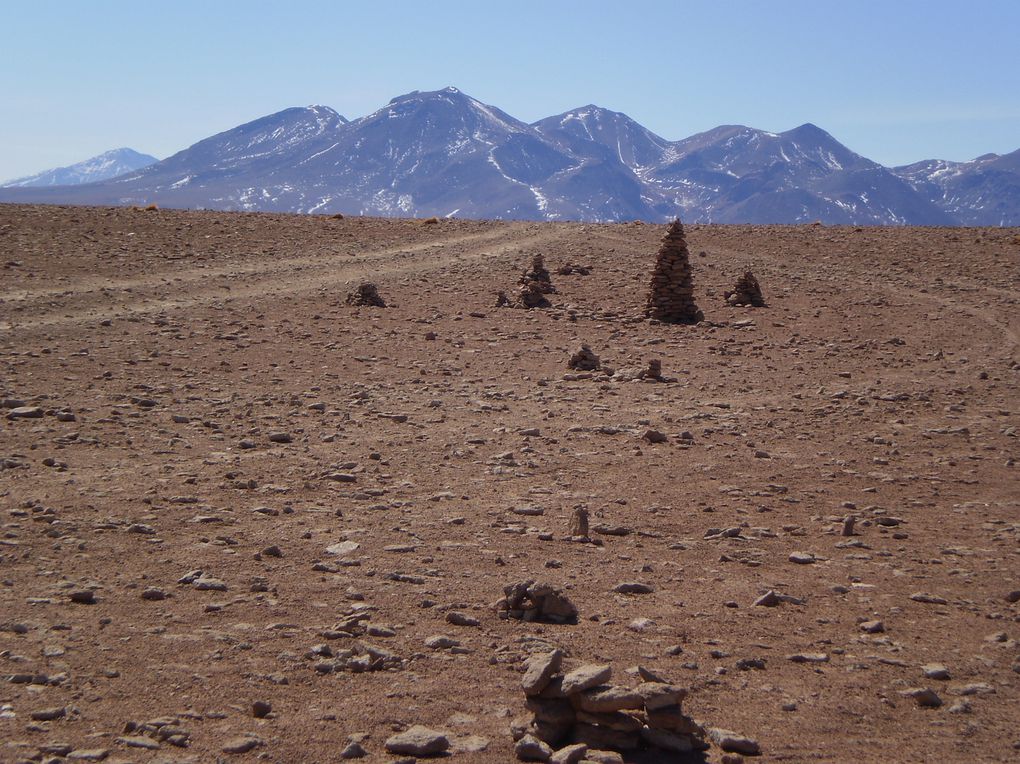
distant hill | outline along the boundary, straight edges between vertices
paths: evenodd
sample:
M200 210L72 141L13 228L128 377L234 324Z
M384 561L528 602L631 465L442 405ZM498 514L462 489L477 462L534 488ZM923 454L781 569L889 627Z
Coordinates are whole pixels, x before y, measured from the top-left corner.
M155 157L137 152L129 148L118 148L69 166L50 169L37 174L0 183L0 187L31 187L70 186L107 180L148 166L158 161Z
M79 185L0 188L0 201L114 205L155 203L168 207L396 216L452 216L509 219L607 221L632 220L663 221L679 215L688 222L749 223L800 223L810 221L858 225L1020 225L1020 151L1004 156L989 155L964 164L933 160L891 170L859 155L811 123L778 134L739 125L723 126L674 142L657 135L625 115L590 104L528 125L451 87L400 96L373 113L351 122L324 105L287 109L212 136L160 162Z

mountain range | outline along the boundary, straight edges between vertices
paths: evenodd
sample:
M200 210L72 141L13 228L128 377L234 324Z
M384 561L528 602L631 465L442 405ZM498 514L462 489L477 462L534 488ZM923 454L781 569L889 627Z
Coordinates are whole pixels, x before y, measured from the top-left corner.
M743 223L800 223L818 220L828 224L879 225L1020 225L1020 150L1004 156L990 154L966 163L930 160L891 169L858 155L811 123L778 133L729 124L675 142L662 138L624 114L591 105L527 124L452 87L400 96L373 113L351 122L326 106L290 108L209 137L168 158L118 175L77 185L0 187L0 202L118 205L158 204L166 207L399 216L454 216L476 218L601 221L682 219L688 222Z
M29 176L15 179L0 183L0 187L40 187L78 185L103 181L146 167L159 161L156 157L138 152L129 148L118 148L69 166L54 168Z

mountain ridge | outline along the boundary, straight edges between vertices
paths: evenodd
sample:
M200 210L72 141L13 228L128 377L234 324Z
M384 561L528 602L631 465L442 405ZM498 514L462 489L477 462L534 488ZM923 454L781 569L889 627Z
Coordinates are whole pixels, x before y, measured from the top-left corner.
M290 107L205 138L160 162L111 178L73 186L0 188L0 201L115 205L156 203L167 207L419 217L432 216L606 222L639 219L657 223L679 215L686 221L725 223L799 223L815 221L857 225L1020 225L1020 151L957 163L930 160L890 169L852 151L821 128L809 122L779 133L738 125L723 125L674 142L659 136L625 114L590 104L528 124L451 86L437 91L415 91L397 96L372 113L350 121L326 106Z

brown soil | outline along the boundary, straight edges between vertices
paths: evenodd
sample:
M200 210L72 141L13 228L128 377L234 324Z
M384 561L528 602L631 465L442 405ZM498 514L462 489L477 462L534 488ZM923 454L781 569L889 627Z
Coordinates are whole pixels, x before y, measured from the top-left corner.
M1020 603L1008 601L1019 588L1020 258L1016 229L688 226L700 325L670 326L641 321L649 275L665 228L654 226L391 220L0 205L0 397L11 399L0 415L0 761L42 760L53 751L107 749L110 761L337 761L351 734L363 733L370 761L388 761L382 741L414 723L449 732L456 762L511 761L510 721L524 712L520 681L526 656L551 644L567 650L567 664L612 663L620 684L636 684L624 671L640 664L691 690L684 707L699 720L755 738L766 761L1015 761L1020 754ZM561 587L580 612L576 626L501 620L493 606L508 585L533 578ZM536 251L550 270L581 261L591 275L554 275L550 310L495 310L494 293L511 288ZM400 660L381 671L317 674L310 648L324 642L336 653L357 642L382 647ZM749 266L768 295L768 309L729 308L722 295ZM643 367L658 358L666 381L613 381L604 368ZM345 296L363 280L375 282L387 308L348 307ZM600 356L604 370L579 374L566 364L582 342ZM589 509L592 542L569 540L571 519L580 504ZM374 608L348 638L335 631L357 605ZM176 748L155 726L130 728L163 716L180 730ZM227 588L204 590L178 580L198 569ZM905 691L932 688L944 705L925 709ZM794 598L771 608L752 604L768 590ZM247 734L259 739L249 753L220 752ZM621 581L649 584L651 594L615 594ZM18 400L44 416L7 419ZM925 678L922 665L943 663L949 679ZM447 623L450 610L475 617L479 627ZM433 635L448 635L463 648L428 648ZM339 556L326 548L346 540L359 546ZM847 516L856 517L856 536L840 535ZM88 590L96 604L73 602L70 594ZM256 700L272 704L263 719L251 713ZM796 662L796 654L824 654L825 662ZM876 619L885 630L867 633L859 624Z

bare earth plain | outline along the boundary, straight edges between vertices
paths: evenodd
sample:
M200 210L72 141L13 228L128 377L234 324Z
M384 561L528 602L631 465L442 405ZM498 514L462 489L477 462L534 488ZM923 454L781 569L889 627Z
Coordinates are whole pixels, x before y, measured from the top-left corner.
M1020 414L1020 229L689 226L686 231L704 324L665 326L640 319L662 226L404 220L2 205L0 209L0 628L0 760L143 762L335 762L353 738L373 761L393 761L383 741L415 723L448 733L455 762L512 762L511 720L524 713L523 662L536 651L562 646L568 664L611 663L616 683L633 686L639 664L691 690L684 708L698 720L758 740L764 761L995 762L1020 759ZM506 585L532 578L561 587L580 612L575 626L502 620L493 607ZM535 253L543 254L557 290L549 310L494 308L496 290L511 290ZM566 368L582 342L616 370L660 358L666 382L631 381ZM357 643L392 654L383 671L319 673L322 645L335 653ZM748 266L761 282L768 308L729 308L722 295ZM361 280L376 282L387 308L352 308L344 297ZM569 539L570 516L581 505L590 512L591 544ZM943 705L925 708L909 691L933 690ZM621 581L647 584L648 594L614 593ZM786 597L775 608L752 604L769 590ZM591 267L589 275L556 274L567 263ZM475 626L447 622L451 610L478 620Z

